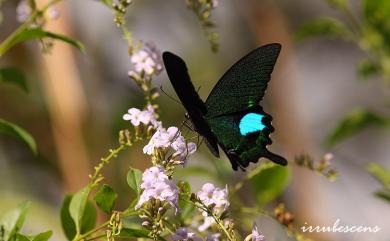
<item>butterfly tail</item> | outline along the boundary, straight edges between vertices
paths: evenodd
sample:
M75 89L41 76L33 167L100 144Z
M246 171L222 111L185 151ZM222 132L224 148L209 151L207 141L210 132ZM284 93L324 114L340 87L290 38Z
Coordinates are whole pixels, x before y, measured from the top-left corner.
M263 154L264 157L272 161L277 164L284 166L286 166L288 162L284 157L278 155L267 150L267 152Z

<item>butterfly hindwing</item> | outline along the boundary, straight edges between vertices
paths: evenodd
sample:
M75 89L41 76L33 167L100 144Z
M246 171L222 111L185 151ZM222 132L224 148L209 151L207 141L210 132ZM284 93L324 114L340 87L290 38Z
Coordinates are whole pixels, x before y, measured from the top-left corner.
M271 124L272 117L268 114L264 112L260 106L256 106L240 112L232 113L225 115L221 115L208 119L208 122L218 140L219 144L225 152L231 162L233 169L237 170L237 166L243 169L247 167L250 162L256 163L260 157L266 157L279 164L285 165L286 161L284 158L276 155L267 150L266 146L271 144L272 142L269 136L273 131L274 129Z

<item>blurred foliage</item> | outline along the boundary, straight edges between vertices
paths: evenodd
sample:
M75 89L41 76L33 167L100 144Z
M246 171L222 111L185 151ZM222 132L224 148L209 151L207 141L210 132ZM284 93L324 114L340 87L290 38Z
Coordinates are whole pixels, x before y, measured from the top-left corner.
M109 185L105 184L103 184L100 188L96 194L94 198L95 201L97 206L104 212L108 214L110 214L112 211L114 207L115 202L118 196L118 195Z
M0 71L0 82L8 83L13 84L21 88L23 91L28 92L28 87L25 76L21 71L16 68L1 68Z
M64 35L59 34L45 31L40 28L23 28L22 30L16 31L8 38L1 43L0 46L0 56L4 54L7 50L11 48L15 45L28 40L33 40L38 39L49 38L63 41L64 42L70 44L79 49L83 52L85 48L82 43L78 41Z
M367 110L359 108L354 110L349 113L339 122L337 126L326 138L326 146L331 147L340 142L370 127L380 127L378 128L390 127L390 118L374 112Z
M338 175L337 171L331 167L331 160L333 159L333 155L329 153L327 153L319 162L315 162L314 160L311 156L307 154L303 154L299 155L294 158L294 162L299 166L304 167L310 170L314 171L318 174L325 177L329 180L331 181L335 181Z
M23 241L47 241L52 235L52 231L43 232L36 235L30 235L22 234L21 231L25 221L30 204L29 202L24 202L18 207L3 214L0 220L0 240L5 241L12 241L16 240Z
M361 61L357 68L357 72L360 77L366 79L376 76L381 77L386 84L390 84L390 26L389 22L390 16L390 2L387 0L363 0L361 5L362 19L356 18L349 5L349 0L326 0L329 6L339 11L346 19L346 22L338 19L329 17L318 18L303 25L296 34L297 40L303 40L311 37L324 36L332 38L339 38L351 42L361 49L366 54L366 58ZM363 130L369 127L388 127L390 122L390 117L367 110L362 109L358 109L350 112L338 123L336 127L327 137L325 143L328 148Z
M217 33L212 30L215 28L215 25L210 19L211 14L213 9L217 7L215 6L218 4L216 0L186 0L187 4L187 7L194 12L200 22L205 35L210 43L211 49L213 52L217 52L219 48L219 44L218 39L219 37Z
M261 168L264 165L259 165L258 169L259 168L262 170L252 177L251 181L253 188L254 194L257 200L258 205L263 205L268 203L274 200L283 194L289 182L289 169L281 166L274 165L267 168Z
M386 169L380 165L378 164L372 163L368 165L367 169L377 180L383 187L383 189L376 192L375 195L378 197L383 199L390 203L390 171Z
M22 128L15 124L0 118L0 133L6 134L16 138L26 143L34 154L37 154L38 152L36 143L33 137L26 131Z
M390 16L390 3L386 0L362 0L362 19L360 20L355 17L351 10L347 0L327 0L329 6L337 10L346 17L347 21L342 21L335 18L325 17L316 19L303 25L296 34L297 40L302 40L311 37L324 36L334 38L340 38L352 42L367 54L367 58L363 60L358 68L358 72L361 77L368 78L377 75L384 79L390 85L390 25L388 24Z

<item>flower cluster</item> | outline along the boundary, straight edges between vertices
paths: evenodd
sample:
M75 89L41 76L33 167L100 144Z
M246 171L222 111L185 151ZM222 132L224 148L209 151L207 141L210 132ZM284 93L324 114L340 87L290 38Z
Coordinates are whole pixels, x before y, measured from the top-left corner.
M213 8L217 8L219 3L219 1L217 0L212 0L211 3L211 7Z
M259 231L257 226L255 222L253 225L253 227L251 235L247 236L253 241L263 241L265 240L265 236Z
M16 17L18 22L25 22L31 15L33 11L33 9L31 5L29 0L21 0L18 4L16 10ZM51 20L54 20L58 18L59 17L59 13L57 9L54 7L49 7L46 13L46 17ZM41 19L40 22L44 23L44 19Z
M23 22L27 20L30 16L32 12L32 9L28 1L29 0L21 0L18 4L16 9L17 19L18 22Z
M161 127L161 122L157 120L157 115L155 112L154 108L150 105L148 105L145 110L140 110L136 108L130 108L127 113L123 115L123 119L131 122L132 125L136 127L140 125L141 123L145 125L146 126L151 125L155 128L157 129L157 128Z
M155 161L162 161L162 163L154 163L157 164L162 164L167 170L170 167L178 165L185 165L188 157L196 151L196 144L191 142L187 142L181 134L177 127L170 127L167 129L160 127L154 134L147 145L143 149L143 153L153 156ZM171 151L172 150L170 155L166 155Z
M187 228L185 228L181 227L183 228L178 228L175 233L175 234L172 235L172 240L175 241L202 241L202 239L194 233L189 231Z
M144 190L135 208L138 209L147 202L152 199L159 200L163 202L166 202L175 208L176 212L178 211L178 189L175 183L169 180L168 176L164 173L164 169L160 167L155 166L145 170L143 174L141 188Z
M134 70L129 70L128 75L134 80L138 81L144 78L150 78L154 75L158 75L163 70L162 66L161 53L153 44L149 43L145 43L142 48L134 52L131 57L131 61L134 67Z
M212 207L212 212L217 215L220 216L223 212L227 210L230 204L228 200L228 190L226 186L223 190L217 187L210 183L205 183L202 188L197 194L198 199L205 205L208 207ZM202 214L204 218L204 223L197 228L200 232L204 231L214 224L215 222L214 218L210 216L206 211L203 211Z
M202 241L203 239L193 232L190 232L187 228L181 227L182 228L178 228L174 234L172 236L172 240L175 241ZM221 236L221 234L219 233L215 233L207 235L205 241L219 241Z

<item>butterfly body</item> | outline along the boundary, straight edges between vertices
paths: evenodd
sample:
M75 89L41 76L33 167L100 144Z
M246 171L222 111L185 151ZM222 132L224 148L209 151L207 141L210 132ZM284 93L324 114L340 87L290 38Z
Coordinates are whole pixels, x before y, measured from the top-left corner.
M186 65L180 57L168 52L163 52L163 60L170 80L197 132L204 137L207 145L215 156L219 157L218 145L228 157L234 170L246 168L250 162L256 163L260 157L264 157L284 166L288 162L282 157L269 151L266 147L272 143L269 136L274 130L271 124L272 118L269 114L265 113L259 103L262 98L278 55L280 50L280 44L269 44L254 50L231 67L216 85L205 102L201 100L190 79Z

